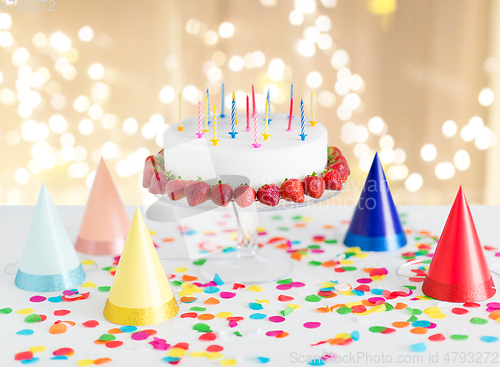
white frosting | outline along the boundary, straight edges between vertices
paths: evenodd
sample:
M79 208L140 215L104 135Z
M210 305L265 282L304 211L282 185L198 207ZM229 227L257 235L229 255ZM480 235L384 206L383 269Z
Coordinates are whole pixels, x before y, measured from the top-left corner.
M280 114L272 114L267 133L271 135L266 142L262 135L264 131L263 117L259 115L258 130L259 143L263 145L259 149L252 146L254 141L253 118L250 122L250 131L245 131L246 123L245 116L240 114L239 121L235 129L238 133L234 139L227 133L231 130L231 115L226 113L226 117L217 119L217 139L220 140L216 146L210 141L213 137L213 121L209 126L209 130L201 139L196 136L198 129L198 122L196 118L183 121L183 131L178 131L178 124L168 127L164 134L164 154L166 171L172 171L175 177L180 176L185 180L196 179L200 176L204 181L224 175L239 175L247 178L244 182L248 183L256 189L265 184L274 183L279 185L287 178L296 178L301 179L314 171L320 173L325 169L327 161L327 148L328 141L326 128L319 123L312 127L307 121L305 125L306 140L302 141L300 135L300 116L294 116L292 123L292 131L286 131L288 124L288 116Z

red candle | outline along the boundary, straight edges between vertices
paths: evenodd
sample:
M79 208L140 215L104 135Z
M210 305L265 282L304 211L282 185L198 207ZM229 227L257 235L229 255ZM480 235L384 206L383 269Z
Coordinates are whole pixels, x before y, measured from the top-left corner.
M252 116L255 115L256 111L255 95L254 89L254 85L252 85L252 94L253 108L253 112Z
M246 101L246 131L248 131L250 130L249 121L249 97L247 94Z
M289 116L288 129L285 131L292 131L291 126L292 122L293 106L293 96L290 101L290 111Z

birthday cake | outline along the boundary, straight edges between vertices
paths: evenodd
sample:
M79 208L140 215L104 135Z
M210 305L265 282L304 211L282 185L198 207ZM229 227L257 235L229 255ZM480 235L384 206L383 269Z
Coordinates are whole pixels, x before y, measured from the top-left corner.
M218 117L216 127L212 118L209 123L196 118L186 120L167 128L164 134L164 149L158 155L147 157L142 185L154 194L166 195L173 200L187 199L189 205L196 206L210 199L218 205L226 206L233 198L240 207L248 206L256 200L270 206L276 206L281 199L298 203L304 202L304 195L316 198L321 197L325 190L341 190L350 172L345 158L337 148L328 146L328 137L326 128L321 123L307 124L302 131L300 116L295 116L288 131L289 117L281 114L270 114L266 133L264 120L259 116L256 127L253 117L247 125L244 116L233 128L231 116Z

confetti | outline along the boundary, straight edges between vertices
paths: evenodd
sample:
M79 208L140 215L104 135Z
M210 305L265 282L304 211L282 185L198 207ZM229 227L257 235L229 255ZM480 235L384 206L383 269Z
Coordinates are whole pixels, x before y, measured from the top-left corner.
M119 347L124 344L123 343L122 341L118 341L114 340L116 341L111 341L105 344L106 347L111 348L115 348Z
M32 302L37 303L42 302L48 299L47 298L47 297L36 295L37 296L32 296L29 300Z
M204 303L207 304L218 304L221 302L217 299L212 297L208 298Z
M270 318L269 316L269 321L273 322L274 323L280 323L286 320L285 319L285 318L281 316L271 316Z
M32 335L34 334L34 330L30 329L21 329L23 330L19 330L16 334L21 335Z
M70 356L74 354L74 350L71 348L60 348L53 352L53 355L58 356Z
M123 326L119 328L120 331L124 333L129 333L134 332L138 330L136 326Z
M486 319L478 317L472 317L470 321L472 324L481 325L488 323L488 321Z
M499 340L499 338L494 336L481 336L480 340L487 343L491 343L495 342Z
M220 365L223 366L232 366L237 364L237 361L233 359L224 359L220 361Z
M454 334L450 336L451 339L456 340L464 340L468 339L468 336L466 335Z
M253 286L247 287L248 291L257 292L261 292L263 289L260 287L256 285L251 285Z
M93 328L99 325L99 322L96 320L89 320L87 321L82 323L83 326L89 328Z
M423 343L416 343L418 344L414 344L410 345L410 349L415 352L424 352L427 348L425 344Z
M320 322L307 322L303 324L304 327L309 329L313 329L317 328L322 325L321 324Z
M429 340L434 341L444 341L446 339L444 335L440 333L436 334L435 334L428 337Z
M174 269L174 271L180 273L188 271L188 269L184 267L178 267Z
M203 314L196 317L200 320L204 320L206 321L211 320L215 318L215 316L211 314Z
M10 308L4 308L0 309L0 314L10 314L13 310Z
M40 315L36 314L31 314L27 316L26 316L24 320L25 322L30 323L35 323L40 322L42 321L42 317Z
M61 334L66 332L67 330L67 326L64 324L61 323L57 324L53 324L49 329L49 333L54 334Z
M310 302L319 302L323 299L317 295L313 294L311 295L309 295L305 297L305 301Z
M456 307L451 310L452 313L459 315L463 315L468 313L469 311L467 309L459 308Z
M22 315L27 315L35 312L34 311L32 308L24 308L26 309L21 309L17 311L17 314Z
M236 296L236 293L228 292L221 292L220 295L221 298L226 299L230 299Z
M97 286L94 282L88 281L84 283L80 286L83 288L96 288Z
M99 286L97 289L101 292L109 292L111 288L111 286Z
M136 340L136 341L140 340L144 340L148 338L150 336L147 332L143 331L139 331L141 332L136 332L132 334L131 335L132 340Z
M199 338L199 340L208 341L212 341L216 339L216 335L212 332L208 332L204 334L202 334Z

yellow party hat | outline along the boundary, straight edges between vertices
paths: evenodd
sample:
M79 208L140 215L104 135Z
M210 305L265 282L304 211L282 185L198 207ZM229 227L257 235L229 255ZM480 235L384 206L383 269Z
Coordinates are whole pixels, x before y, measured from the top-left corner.
M105 318L111 322L122 325L137 326L157 324L173 318L179 310L168 280L165 274L151 239L146 225L138 208L137 207L129 230L110 293L103 312Z

